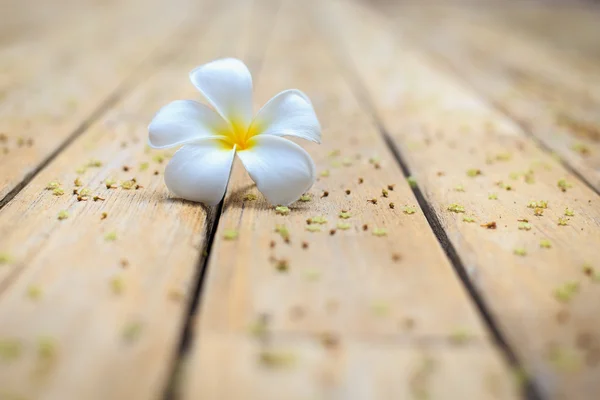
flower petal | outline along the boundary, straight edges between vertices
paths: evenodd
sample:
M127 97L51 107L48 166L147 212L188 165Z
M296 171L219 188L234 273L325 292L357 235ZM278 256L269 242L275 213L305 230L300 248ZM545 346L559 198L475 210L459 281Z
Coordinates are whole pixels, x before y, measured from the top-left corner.
M218 139L204 139L198 142L187 144L177 151L165 169L165 182L170 191L179 197L189 200L204 203L208 205L215 205L223 198L228 182L236 149L226 149Z
M321 128L311 102L305 94L298 90L293 89L281 92L266 103L258 113L253 122L250 131L255 131L259 134L263 134L279 136L294 136L318 143L320 143L321 137Z
M199 90L217 111L221 116L233 124L248 127L252 119L252 80L250 72L244 63L238 59L226 58L211 62L198 67L190 72L190 78L195 87Z
M269 135L258 135L250 139L250 145L248 149L236 152L251 177L256 183L258 188L272 205L288 205L295 201L312 186L315 180L315 166L309 154L298 145L286 139Z
M210 137L214 137L221 133L226 132L229 128L227 122L218 114L208 107L192 100L178 100L170 103L160 109L153 119L148 128L149 134L149 143L151 147L158 148L165 148L187 143L200 139Z

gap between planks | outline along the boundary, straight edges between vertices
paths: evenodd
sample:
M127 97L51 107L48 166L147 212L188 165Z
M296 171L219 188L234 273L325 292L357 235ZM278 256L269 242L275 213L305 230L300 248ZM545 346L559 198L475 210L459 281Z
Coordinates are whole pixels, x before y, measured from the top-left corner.
M480 314L496 343L502 350L509 363L517 370L521 370L523 365L500 330L483 298L477 291L468 275L463 262L452 244L437 215L430 204L423 195L418 183L410 186L433 232L451 263L456 275L465 287L476 306ZM386 131L384 124L377 112L373 102L352 60L348 55L333 29L328 28L323 16L327 13L323 11L323 15L317 16L321 23L320 26L328 40L330 50L335 55L349 85L361 103L371 116L386 144L400 166L403 174L407 178L412 176L411 170L402 154L401 150ZM529 400L538 400L543 399L532 380L528 379L523 384L523 394Z

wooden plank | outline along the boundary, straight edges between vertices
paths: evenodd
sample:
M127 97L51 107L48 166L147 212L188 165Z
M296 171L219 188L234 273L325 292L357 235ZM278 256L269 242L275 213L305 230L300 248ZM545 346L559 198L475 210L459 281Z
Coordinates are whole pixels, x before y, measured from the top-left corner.
M436 379L445 382L467 378L478 383L469 386L425 384L425 390L445 390L451 398L511 398L515 396L503 357L490 341L473 306L430 229L399 167L369 117L341 75L314 24L305 14L315 3L286 3L255 86L260 105L280 91L295 86L309 94L323 125L323 145L303 144L314 157L322 176L310 191L311 201L293 204L290 215L276 215L274 208L268 205L238 161L234 166L218 229L213 243L201 301L201 308L182 386L184 399L269 399L284 398L390 399L405 398L411 366L422 350L431 352L434 359L454 360L456 369L440 371ZM281 351L288 352L299 361L293 369L275 372ZM449 338L463 330L471 339L465 348L453 347ZM305 220L321 216L327 219L319 232L307 232ZM252 337L263 317L267 318L268 342ZM498 390L492 393L484 388L488 373L497 376ZM289 231L289 244L274 231L279 224ZM377 237L372 233L375 228L387 228L387 237ZM238 233L236 240L227 240L224 236L229 229ZM320 341L340 347L331 352L322 348ZM338 217L344 208L352 216L346 220ZM404 214L405 207L414 207L415 215ZM347 231L338 227L339 222L348 224ZM388 198L382 197L382 189L388 190ZM376 197L377 206L366 201ZM380 161L368 162L371 157L380 157Z
M529 40L510 26L502 26L490 18L483 18L481 12L475 14L464 8L456 7L435 13L421 10L421 18L406 13L404 8L396 10L386 8L387 12L397 15L396 25L398 29L407 31L423 45L449 63L452 68L501 110L516 120L546 146L553 151L598 191L600 191L600 121L597 110L600 105L600 68L588 68L563 54L547 50L537 42Z
M153 7L140 7L140 3L135 0L129 0L116 3L109 3L101 7L90 4L74 7L52 5L53 9L61 10L60 17L48 13L49 9L40 11L37 7L31 7L22 1L14 7L16 11L1 13L3 20L13 20L19 11L28 22L18 25L18 31L11 34L11 40L0 47L0 98L6 98L11 91L28 81L47 73L47 69L59 69L63 71L71 65L77 57L84 58L91 53L106 52L106 48L113 44L128 31L130 36L132 31L139 27L139 20L149 20L157 10ZM0 26L9 25L0 20ZM0 31L0 44L2 35Z
M100 38L97 42L98 46L92 51L82 51L77 57L69 59L66 65L56 64L16 90L8 92L0 107L0 132L4 138L0 144L0 205L6 202L6 196L21 185L58 151L100 109L127 85L143 78L145 70L140 68L144 61L167 40L172 39L177 27L185 17L189 15L191 5L183 1L180 6L170 5L165 9L158 7L128 19L130 23L122 24L112 29L114 34L105 35L107 40ZM160 63L165 54L157 53L151 63ZM127 6L125 17L134 11Z
M587 277L585 263L598 270L597 249L600 242L600 200L596 194L528 139L513 122L489 107L478 96L432 64L429 59L389 27L383 18L363 7L334 4L340 23L330 26L338 35L333 45L344 50L350 59L342 59L341 66L353 65L365 86L378 117L402 155L432 209L432 218L437 218L477 288L508 341L525 364L547 399L595 399L599 389L598 341L600 330L595 308L600 296L593 269ZM548 207L539 218L527 204L531 201L548 201ZM465 213L452 213L447 208L454 203L464 207ZM571 185L564 192L556 185L561 178ZM487 229L478 225L495 221L498 229ZM565 208L574 210L574 217L565 216ZM476 223L464 222L463 216L472 216ZM558 226L558 218L565 218L566 226ZM542 240L548 240L550 248L542 247ZM497 200L489 199L489 194L497 194ZM511 173L516 173L517 180L511 179ZM517 220L529 219L528 225Z
M200 97L187 78L189 70L201 63L230 53L232 33L241 38L240 21L247 19L248 8L231 2L222 12L205 14L206 20L190 19L178 38L171 43L168 59L141 85L125 97L45 168L9 203L0 211L0 251L2 258L0 275L0 398L68 399L161 399L176 355L190 300L194 297L198 262L216 210L169 197L162 175L163 165L153 160L156 154L146 152L147 123L161 106L175 99ZM140 190L106 189L106 181L111 177L121 182L136 177ZM92 193L87 201L79 201L71 194L77 177ZM43 188L51 181L60 181L66 193L58 197ZM93 159L101 160L80 176L75 169ZM207 10L203 3L187 10L196 16ZM68 219L57 219L62 209L68 212ZM92 195L100 195L104 200L93 201ZM150 163L145 171L141 165Z

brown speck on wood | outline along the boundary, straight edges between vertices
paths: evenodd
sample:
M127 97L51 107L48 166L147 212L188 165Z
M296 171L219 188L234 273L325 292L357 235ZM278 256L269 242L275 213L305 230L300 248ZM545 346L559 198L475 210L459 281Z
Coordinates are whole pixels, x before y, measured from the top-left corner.
M269 247L272 248L274 248L276 246L276 242L272 240L273 241L270 241Z
M346 189L345 192L348 196L349 195L351 194L351 190L350 189Z
M291 318L295 320L302 319L305 315L305 311L301 306L295 305L297 306L293 306L290 310L290 314Z
M105 212L104 211L101 215L101 220L103 220L107 218L108 214Z
M377 199L375 198L371 198L373 199L368 199L367 202L369 202L375 205L377 204Z
M157 170L155 170L154 173L154 175L159 175L159 171Z
M361 177L359 177L358 180L358 184L362 184L364 181L365 180Z
M124 258L120 260L120 264L122 268L127 268L129 265L129 261L126 259Z
M559 324L563 324L567 322L569 320L570 316L569 312L568 311L563 309L556 314L556 319Z
M392 256L392 261L395 262L399 262L402 258L401 254L397 253L393 253Z
M337 348L339 344L339 340L338 336L330 332L325 332L320 335L321 337L321 342L324 347L331 350Z
M489 222L482 224L481 223L481 227L484 227L488 229L496 229L497 227L497 225L495 221L491 221L493 222Z
M587 354L585 359L588 366L593 367L597 366L600 361L600 348L594 348L589 350Z
M582 332L577 335L576 340L576 346L581 349L587 349L591 348L594 343L594 339L592 335L586 332Z
M438 171L437 174L437 176L441 176L440 177L445 175L445 173L441 171Z
M389 207L390 209L394 209L395 207L395 205L392 201L390 204L389 202Z
M321 194L321 198L328 197L329 193L328 191L323 191L322 196Z
M130 169L130 167L126 165L125 165L122 167L123 171L128 172Z
M363 231L367 231L368 229L368 225L366 224L365 223L362 227Z
M302 249L307 249L309 246L308 242L302 242Z
M388 190L393 191L395 186L395 184L391 184L387 185Z
M413 318L407 317L408 318L404 318L401 322L401 326L405 329L407 330L411 330L414 328L415 324L415 322Z
M335 235L336 231L335 229L331 229L329 232L329 233L331 236Z

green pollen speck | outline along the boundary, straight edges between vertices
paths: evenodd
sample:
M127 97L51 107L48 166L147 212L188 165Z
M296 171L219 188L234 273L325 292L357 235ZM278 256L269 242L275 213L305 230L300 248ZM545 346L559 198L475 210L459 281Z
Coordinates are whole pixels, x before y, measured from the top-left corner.
M238 238L239 234L240 233L236 230L232 229L226 229L225 231L224 229L223 238L226 240L234 240Z
M53 190L59 188L60 188L60 183L57 181L50 181L45 188L47 190Z
M383 301L376 301L371 304L371 309L374 315L382 317L385 316L389 314L390 310L389 304Z
M37 300L42 296L42 292L41 288L37 285L30 285L27 289L27 297L28 297L33 300Z
M308 202L312 200L311 196L307 195L302 195L299 200L299 201L304 202Z
M341 222L341 221L337 223L336 227L341 230L347 230L351 228L351 224L345 222Z
M287 215L290 213L290 209L288 207L284 206L277 206L275 209L276 214L283 215Z
M454 189L454 191L459 192L465 192L464 186L462 185L457 185Z
M139 322L129 322L124 328L122 334L123 340L129 343L134 342L139 339L142 331L143 325Z
M60 187L59 187L52 190L53 195L58 196L64 195L64 189Z
M304 271L304 277L309 281L313 282L319 280L321 276L321 272L317 269L313 268L309 268Z
M59 210L58 217L57 215L58 220L64 220L68 218L69 218L69 214L67 210L61 210L60 212Z
M318 225L310 224L308 225L306 225L306 230L310 232L320 232L321 230L321 229Z
M450 335L450 339L453 343L458 344L463 344L467 342L471 337L471 336L468 331L464 328L456 328Z
M416 208L411 206L405 206L403 209L403 213L410 215L416 213Z
M467 176L471 177L475 177L482 174L481 170L479 169L471 169L467 170Z
M527 231L531 230L532 227L530 223L526 222L520 222L518 225L518 229L521 230L525 230Z
M540 247L543 248L550 248L552 247L551 242L547 239L544 239L540 240Z
M87 167L100 167L102 166L102 162L96 159L93 159L88 162Z
M144 171L148 169L150 164L147 162L144 162L140 163L139 169L140 171Z
M326 218L322 216L318 216L310 218L311 224L325 224L328 222Z
M293 366L296 362L296 356L292 353L284 351L278 350L262 350L259 355L259 362L265 366L271 368L278 368L289 367Z
M557 183L557 185L561 191L566 192L567 189L572 187L573 186L564 179L560 179Z
M275 232L279 234L284 240L289 240L290 235L289 231L285 225L277 225L275 229Z
M125 284L123 278L119 276L114 276L110 281L110 285L111 289L114 294L119 295L123 293Z
M415 188L417 187L417 183L416 179L412 176L409 176L406 178L408 183L411 188Z
M340 218L345 219L349 219L351 216L351 214L347 212L344 211L340 212L339 217Z
M4 252L0 252L0 265L3 265L8 264L12 262L12 258L8 253Z
M571 216L571 217L575 215L573 209L571 209L567 207L564 212L564 215L567 216Z
M526 256L527 254L527 252L525 248L515 248L513 251L514 254L520 256Z
M2 360L9 361L17 359L21 356L22 350L22 346L21 342L16 339L4 338L0 338L0 359Z
M109 189L115 187L116 183L117 183L115 179L111 178L107 178L104 182L105 182L106 188Z
M463 219L464 222L472 223L476 222L475 218L468 216L464 216Z
M455 203L451 203L447 208L447 210L456 213L464 213L465 211L464 205L463 207L462 205Z
M73 181L75 182L73 182L76 187L81 187L83 184L80 178L78 177Z
M579 283L575 281L569 281L558 287L554 291L554 297L559 301L565 303L569 302L575 294L579 292Z
M134 188L136 185L136 181L133 179L121 182L120 187L125 190L130 190Z
M568 224L568 220L566 218L560 217L559 216L557 224L560 226L567 226Z
M495 193L491 193L488 195L488 199L493 200L497 200L498 198L497 194Z
M116 232L112 231L113 232L108 232L104 237L105 240L108 241L115 241L117 239L117 235Z
M38 357L42 359L49 360L55 358L58 352L56 344L53 338L45 336L47 337L42 337L38 338L37 349Z
M374 230L373 228L372 234L375 236L381 237L383 236L387 236L387 230L384 228L375 228Z
M330 171L328 170L324 170L320 172L320 176L323 177L329 177L330 175Z
M258 199L258 196L255 194L251 193L248 193L243 197L243 201L254 201Z

